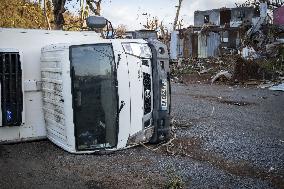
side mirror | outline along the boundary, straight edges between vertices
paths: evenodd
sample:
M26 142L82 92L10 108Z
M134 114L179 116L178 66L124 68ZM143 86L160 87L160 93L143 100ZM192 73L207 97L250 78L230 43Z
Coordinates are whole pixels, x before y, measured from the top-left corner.
M103 18L105 17L97 16L89 16L86 20L86 22L87 26L93 30L94 29L100 29L104 28L107 24L107 19Z

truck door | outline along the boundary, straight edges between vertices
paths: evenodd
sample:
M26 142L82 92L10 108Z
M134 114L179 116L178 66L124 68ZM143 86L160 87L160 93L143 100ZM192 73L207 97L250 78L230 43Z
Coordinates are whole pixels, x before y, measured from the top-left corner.
M153 97L152 82L152 75L151 58L152 54L150 49L146 43L124 43L123 45L125 53L127 54L128 67L129 71L130 85L131 110L131 123L130 136L136 135L138 136L140 132L151 126L152 122ZM135 142L145 142L143 138L136 137Z
M142 65L140 60L136 57L130 56L132 55L127 55L128 66L130 82L129 81L130 93L130 97L131 111L130 109L131 118L130 123L131 121L131 126L129 134L131 136L137 133L142 130L143 112L143 80Z
M72 85L73 105L75 130L76 146L77 150L91 150L113 148L117 146L118 120L118 102L116 72L113 49L111 44L94 44L90 45L70 46L71 60L71 73Z

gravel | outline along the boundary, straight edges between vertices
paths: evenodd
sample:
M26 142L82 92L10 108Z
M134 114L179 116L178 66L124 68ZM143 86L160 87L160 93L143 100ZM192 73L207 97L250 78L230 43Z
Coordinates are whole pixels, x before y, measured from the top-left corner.
M175 178L179 178L184 188L284 188L284 93L265 89L245 88L236 86L196 84L187 86L175 83L172 88L172 114L176 128L177 139L173 148L177 153L170 155L164 147L155 152L148 150L142 146L105 155L77 155L69 154L48 141L42 141L9 145L0 145L0 188L142 188L165 188Z

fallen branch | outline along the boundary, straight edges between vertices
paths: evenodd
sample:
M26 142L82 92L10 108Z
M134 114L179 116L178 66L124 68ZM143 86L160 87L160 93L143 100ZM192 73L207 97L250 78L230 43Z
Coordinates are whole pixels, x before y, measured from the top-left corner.
M172 143L176 138L176 134L174 134L174 138L172 138L167 142L160 145L157 145L159 146L155 148L151 148L147 146L143 143L141 143L139 144L149 150L154 152L160 149L161 147L166 146Z

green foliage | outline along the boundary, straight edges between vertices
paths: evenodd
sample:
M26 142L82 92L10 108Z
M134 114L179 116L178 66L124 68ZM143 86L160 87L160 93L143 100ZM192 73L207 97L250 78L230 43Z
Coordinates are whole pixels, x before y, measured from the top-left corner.
M184 184L183 183L182 179L180 177L176 176L172 178L169 182L166 187L168 189L182 189Z
M67 11L63 14L65 22L63 26L63 30L72 31L80 31L82 28L82 22L79 16L77 16L68 11Z
M1 0L0 7L0 27L13 28L25 28L42 29L47 28L47 24L44 17L43 12L39 4L26 0Z
M168 189L180 189L184 188L184 183L181 176L178 173L173 167L169 167L167 171L169 181L167 183L165 188Z
M0 7L0 27L9 28L46 29L49 28L45 18L43 9L40 5L42 1L22 0L1 0ZM63 15L65 22L63 26L63 30L71 30L76 31L81 30L83 21L80 19L79 15L66 11ZM51 0L46 0L46 11L48 19L50 23L51 29L55 29L54 17L53 12L53 8ZM86 14L86 11L83 13ZM84 18L88 16L84 16Z

